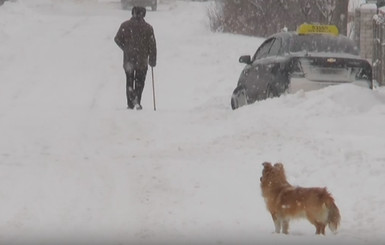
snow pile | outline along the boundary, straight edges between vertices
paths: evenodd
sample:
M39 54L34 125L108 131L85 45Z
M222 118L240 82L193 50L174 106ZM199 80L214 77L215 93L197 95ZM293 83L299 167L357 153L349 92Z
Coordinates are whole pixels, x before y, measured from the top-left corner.
M207 9L210 3L181 1L160 4L157 12L148 11L146 19L154 26L159 52L158 66L154 69L157 111L152 110L151 72L149 72L143 97L144 111L126 111L125 106L125 87L121 52L112 40L120 24L130 16L129 12L120 10L119 3L86 3L20 0L6 3L0 7L0 183L0 242L6 244L23 242L44 244L65 241L97 243L212 244L380 244L385 242L382 228L385 218L382 208L385 204L381 189L385 182L385 92L383 88L373 91L351 85L343 85L310 92L302 92L264 101L232 111L230 107L230 97L242 68L238 61L240 55L253 54L263 39L208 32ZM260 194L259 179L264 161L283 162L290 182L294 185L309 186L328 186L343 216L338 235L314 236L315 229L306 221L292 222L289 236L273 234L273 223Z

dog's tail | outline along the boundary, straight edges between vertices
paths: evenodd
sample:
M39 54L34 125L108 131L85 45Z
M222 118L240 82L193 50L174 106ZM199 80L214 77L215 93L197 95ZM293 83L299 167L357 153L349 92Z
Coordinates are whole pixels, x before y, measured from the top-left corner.
M333 233L336 233L339 225L340 224L340 220L341 218L339 210L335 203L333 198L330 195L329 197L325 203L327 208L328 208L328 214L327 223L330 229Z

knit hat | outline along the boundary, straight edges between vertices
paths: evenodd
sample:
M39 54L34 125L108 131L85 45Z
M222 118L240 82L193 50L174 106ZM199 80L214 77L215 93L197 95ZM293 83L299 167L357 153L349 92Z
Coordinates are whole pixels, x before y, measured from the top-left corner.
M146 14L146 8L144 7L138 6L134 6L132 9L132 16L135 17L144 18Z

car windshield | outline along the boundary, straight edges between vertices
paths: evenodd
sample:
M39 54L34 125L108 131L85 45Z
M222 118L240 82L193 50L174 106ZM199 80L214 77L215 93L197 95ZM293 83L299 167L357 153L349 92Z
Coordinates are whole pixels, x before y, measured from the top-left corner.
M315 35L294 35L290 47L290 53L304 52L308 53L317 52L317 53L324 52L331 53L329 52L336 53L342 53L354 55L359 55L359 51L357 47L352 40L342 36L335 37L337 36L317 34Z

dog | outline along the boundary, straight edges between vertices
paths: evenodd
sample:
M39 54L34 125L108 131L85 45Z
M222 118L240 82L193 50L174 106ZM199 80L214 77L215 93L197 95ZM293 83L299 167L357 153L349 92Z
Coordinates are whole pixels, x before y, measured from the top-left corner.
M325 235L325 228L328 224L330 230L336 234L341 218L339 210L333 198L326 188L310 188L296 187L289 184L286 178L285 171L282 163L277 163L273 165L268 162L264 162L263 167L262 176L260 180L262 195L265 201L267 209L271 214L275 227L275 232L280 233L282 228L283 234L288 234L290 220L298 218L307 218L309 222L315 226L316 230L316 234L320 234Z

